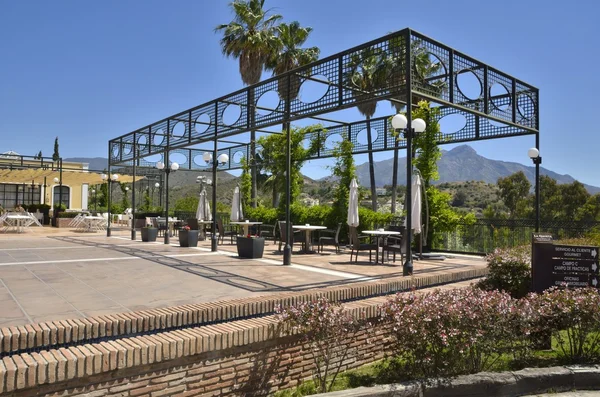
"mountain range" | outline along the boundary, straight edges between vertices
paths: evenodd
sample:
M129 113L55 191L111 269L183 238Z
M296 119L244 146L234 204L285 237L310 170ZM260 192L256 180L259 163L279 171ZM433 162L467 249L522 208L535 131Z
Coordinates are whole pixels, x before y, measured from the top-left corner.
M495 184L500 177L505 177L522 170L530 182L535 184L535 167L512 162L489 159L480 155L471 147L467 145L460 145L448 151L442 149L442 155L438 163L440 179L434 183L473 181L482 181ZM374 163L376 187L382 187L386 185L391 185L393 164L393 158ZM102 157L90 158L79 157L75 158L65 158L64 161L84 162L89 164L89 170L103 170L107 168L107 159ZM546 175L556 180L560 184L567 184L576 181L572 176L559 174L540 166L540 175ZM357 166L357 175L359 183L364 186L369 186L369 171L368 162ZM398 183L404 186L406 179L406 157L400 157L398 163ZM600 187L583 184L590 194L600 193ZM326 180L332 177L326 177L319 180ZM189 181L194 184L194 177Z

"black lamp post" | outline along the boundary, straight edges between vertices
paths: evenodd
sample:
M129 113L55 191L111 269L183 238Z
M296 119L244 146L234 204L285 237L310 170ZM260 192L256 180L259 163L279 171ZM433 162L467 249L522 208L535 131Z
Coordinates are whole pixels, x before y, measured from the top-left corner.
M535 165L535 205L536 209L535 222L535 232L539 232L540 224L540 165L542 162L542 157L540 156L539 149L534 147L528 150L528 155L532 160Z
M206 164L212 164L213 180L212 203L213 207L212 208L213 215L212 224L211 249L212 253L217 251L217 209L216 203L217 199L216 195L217 183L217 170L219 165L224 165L229 161L229 157L227 154L223 153L217 157L216 161L213 159L217 156L216 144L215 140L215 149L212 154L211 152L206 152L203 154L203 158Z
M170 163L170 167L166 167L164 163L159 161L155 164L157 169L164 172L166 176L165 179L165 215L166 229L164 235L164 244L170 244L170 233L168 220L169 218L169 209L168 192L169 174L178 170L179 168L179 164L175 162ZM168 161L168 152L165 153L165 161L169 162Z
M92 193L94 194L94 211L97 212L97 200L96 189L94 189L96 188L92 189Z
M426 127L425 121L419 118L412 120L412 116L409 110L406 116L399 114L395 115L392 119L392 128L402 130L407 141L407 181L405 207L407 212L406 217L406 245L407 249L406 260L403 266L403 275L410 275L413 273L412 252L411 250L412 216L412 140L417 134L425 131Z
M111 220L112 216L111 211L111 196L112 187L111 183L118 180L118 174L112 174L109 179L108 175L103 173L100 178L104 181L107 181L107 211L108 215L107 226L107 237L111 237Z

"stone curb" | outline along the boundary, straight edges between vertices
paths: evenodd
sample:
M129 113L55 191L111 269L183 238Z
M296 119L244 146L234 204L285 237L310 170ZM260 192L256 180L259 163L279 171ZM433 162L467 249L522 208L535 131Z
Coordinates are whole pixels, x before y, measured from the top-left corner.
M329 300L337 302L348 302L405 291L413 287L424 288L487 276L488 268L481 268L459 272L419 277L392 280L360 282L353 284L316 289L303 292L292 292L222 301L161 308L68 320L48 321L40 323L0 328L0 357L21 352L98 342L118 337L140 336L159 331L169 331L184 327L192 327L258 317L273 314L277 305L288 306L304 301L309 301L321 296L326 296Z
M364 387L315 395L327 397L446 397L493 396L504 396L508 397L549 392L556 392L576 390L600 390L600 369L596 366L565 366L567 367L527 368L522 370L496 373L490 372L483 372L471 375L464 375L453 378L385 385L378 385L371 387Z

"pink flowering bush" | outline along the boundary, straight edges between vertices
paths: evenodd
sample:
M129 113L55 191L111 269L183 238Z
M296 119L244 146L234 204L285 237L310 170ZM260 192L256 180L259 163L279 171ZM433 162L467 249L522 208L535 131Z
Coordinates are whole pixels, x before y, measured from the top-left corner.
M505 291L510 294L513 298L521 298L527 295L530 290L531 282L531 246L523 246L511 248L499 248L487 256L489 275L477 285L484 290L498 290Z
M597 289L592 288L564 289L552 288L539 295L532 294L527 298L535 311L539 314L538 329L548 331L553 336L564 359L570 363L586 362L598 357L600 352L600 296Z
M441 290L420 294L412 293L398 294L381 307L383 321L391 321L393 326L394 346L394 353L403 365L402 371L412 376L439 376L478 372L490 369L501 354L517 347L522 350L521 344L511 338L516 329L522 331L528 328L521 324L520 317L516 314L519 310L514 301L507 293L496 291L486 291L474 287L465 289Z
M343 361L352 353L348 340L354 336L361 328L362 320L356 319L339 304L330 302L325 297L321 297L316 300L309 302L303 302L293 306L285 307L280 307L276 309L277 316L280 322L289 324L294 332L302 333L306 343L311 346L311 353L315 367L313 374L313 380L319 392L326 392L330 390L342 366Z

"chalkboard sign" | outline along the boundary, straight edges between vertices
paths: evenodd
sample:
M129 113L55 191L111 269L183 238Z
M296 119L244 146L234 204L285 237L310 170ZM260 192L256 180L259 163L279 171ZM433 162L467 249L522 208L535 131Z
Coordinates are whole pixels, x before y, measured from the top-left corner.
M600 249L597 247L561 245L553 243L551 235L535 232L532 236L532 271L533 291L540 293L553 286L562 287L600 287L599 264Z

